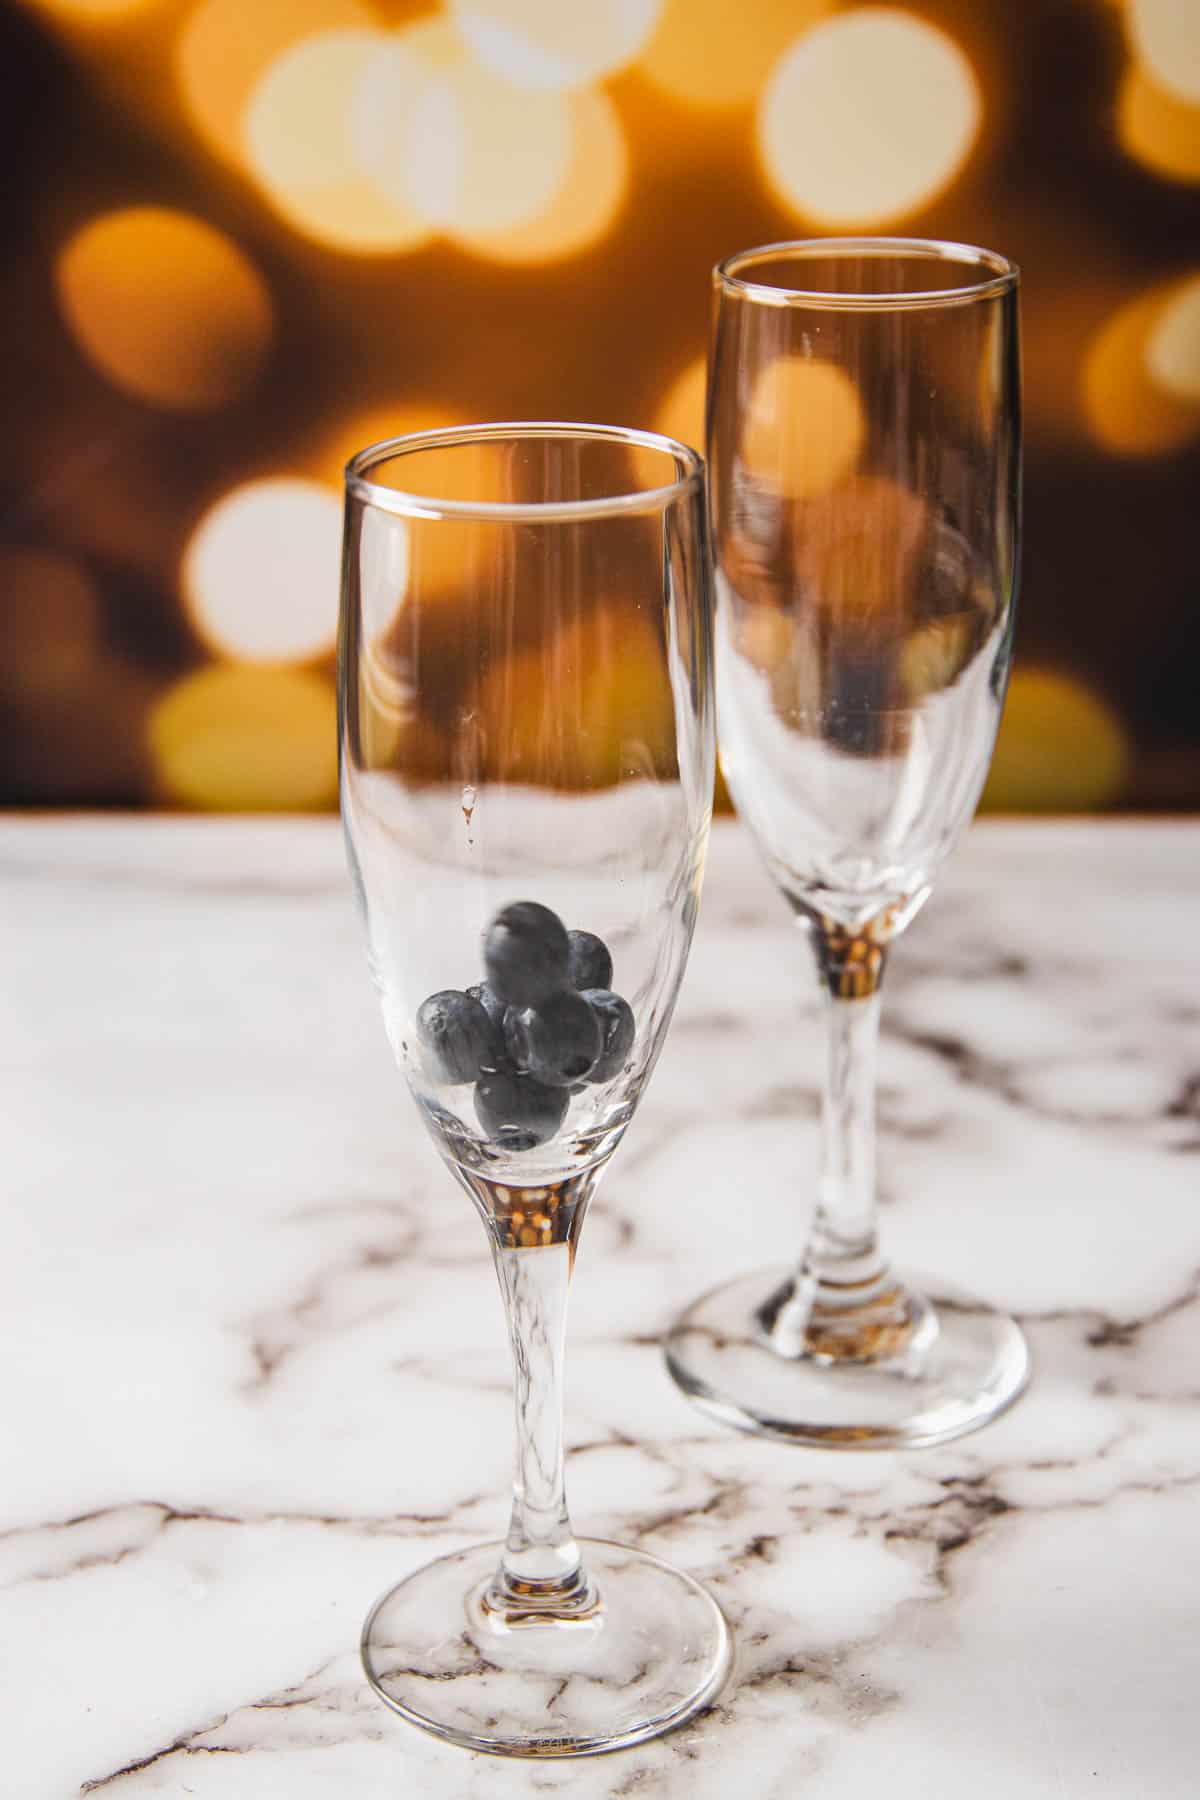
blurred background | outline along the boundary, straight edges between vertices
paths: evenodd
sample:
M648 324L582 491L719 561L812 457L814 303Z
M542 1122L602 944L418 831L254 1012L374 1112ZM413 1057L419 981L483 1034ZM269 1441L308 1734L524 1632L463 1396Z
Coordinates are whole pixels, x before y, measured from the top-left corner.
M566 417L653 426L700 444L711 264L734 249L791 236L882 230L969 239L1011 254L1024 268L1028 532L1017 666L986 805L1007 810L1191 809L1200 804L1200 631L1196 553L1200 458L1200 0L918 0L902 7L777 0L0 0L6 401L0 484L0 804L319 808L336 804L333 666L343 462L360 445L409 428L490 418ZM645 705L637 641L628 647L632 703Z

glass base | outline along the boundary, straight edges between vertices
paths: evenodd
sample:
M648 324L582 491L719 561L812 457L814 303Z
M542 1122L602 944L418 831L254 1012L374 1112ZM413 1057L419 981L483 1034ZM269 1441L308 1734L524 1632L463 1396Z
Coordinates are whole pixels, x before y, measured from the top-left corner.
M937 1445L979 1428L1011 1405L1026 1385L1031 1361L1024 1336L1011 1318L936 1282L904 1281L913 1328L904 1345L880 1357L814 1355L791 1346L765 1324L787 1310L779 1304L795 1273L790 1267L754 1271L707 1293L676 1321L665 1341L666 1364L679 1387L704 1411L723 1423L756 1434L805 1445L850 1449L890 1449Z
M650 1555L603 1541L581 1539L580 1546L597 1598L590 1610L567 1619L506 1619L485 1604L504 1545L495 1542L444 1557L420 1569L380 1598L363 1627L362 1654L367 1677L379 1697L406 1719L451 1742L480 1752L533 1757L593 1754L632 1745L667 1731L712 1702L728 1674L731 1654L728 1626L716 1602L695 1580Z

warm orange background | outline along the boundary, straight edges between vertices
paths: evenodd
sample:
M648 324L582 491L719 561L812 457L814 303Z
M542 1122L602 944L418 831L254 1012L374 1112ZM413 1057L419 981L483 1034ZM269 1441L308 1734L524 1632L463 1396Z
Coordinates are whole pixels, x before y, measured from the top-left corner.
M699 439L711 263L735 247L844 229L961 237L1006 251L1024 266L1028 532L1017 670L989 803L1020 808L1193 807L1200 801L1196 523L1200 440L1200 8L1180 0L921 0L903 8L789 0L446 0L9 0L0 7L5 257L6 392L0 533L0 802L322 807L334 801L332 663L341 462L361 442L426 423L538 415L647 424Z

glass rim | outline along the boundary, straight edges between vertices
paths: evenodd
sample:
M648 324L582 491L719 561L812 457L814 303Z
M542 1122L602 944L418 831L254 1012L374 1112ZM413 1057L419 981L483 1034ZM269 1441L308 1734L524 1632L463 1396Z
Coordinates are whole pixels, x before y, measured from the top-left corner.
M382 440L361 449L346 464L344 474L346 492L362 502L402 517L475 519L502 522L562 522L661 510L693 491L703 492L704 462L699 452L678 440L646 429L580 422L578 421L496 421L471 425L431 428ZM385 486L367 479L370 470L393 458L428 448L447 447L505 437L535 439L575 439L639 446L669 455L682 470L671 483L575 501L511 502L452 499Z
M775 306L799 306L837 310L903 310L970 303L1007 294L1019 285L1020 269L1009 257L979 246L948 240L883 236L853 236L789 240L761 245L735 253L719 262L713 270L713 281L725 291ZM794 257L798 263L841 254L880 258L905 256L934 263L958 262L989 271L978 280L913 292L843 292L761 283L745 278L741 272L760 263Z

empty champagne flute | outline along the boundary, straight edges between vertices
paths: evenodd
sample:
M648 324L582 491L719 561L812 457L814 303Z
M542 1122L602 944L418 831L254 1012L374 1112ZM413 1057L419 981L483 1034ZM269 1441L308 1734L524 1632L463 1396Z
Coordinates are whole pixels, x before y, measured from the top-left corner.
M811 1234L800 1263L751 1272L704 1295L672 1327L666 1353L675 1380L707 1412L744 1429L802 1443L858 1448L934 1444L978 1427L1013 1401L1028 1378L1027 1345L1013 1320L933 1279L897 1275L880 1249L876 1229L874 1087L881 986L890 946L927 899L939 869L972 815L986 776L1007 684L1018 579L1020 452L1017 269L1003 257L967 245L865 237L772 245L738 254L718 266L709 387L709 498L715 560L718 737L727 784L773 878L809 936L826 1001L829 1043L823 1090L821 1162Z
M437 1148L486 1226L511 1336L517 1441L512 1513L506 1541L467 1549L420 1568L379 1600L363 1630L363 1662L375 1692L405 1718L468 1748L519 1755L575 1755L637 1742L675 1725L712 1699L729 1667L728 1629L715 1601L690 1577L637 1550L574 1536L564 1497L561 1381L568 1286L588 1202L632 1115L664 1041L692 938L710 822L714 754L711 691L711 609L701 461L694 451L652 433L538 422L431 431L364 449L348 467L339 663L342 806L349 855L391 1046Z

